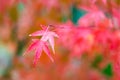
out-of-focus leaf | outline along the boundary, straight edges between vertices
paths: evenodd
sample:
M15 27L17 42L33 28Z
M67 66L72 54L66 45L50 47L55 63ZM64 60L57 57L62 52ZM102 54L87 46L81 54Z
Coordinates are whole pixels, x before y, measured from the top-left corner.
M75 24L77 24L77 20L78 21L80 17L82 17L85 13L83 10L79 9L75 6L73 6L71 12L72 13L71 16L72 22Z
M108 77L112 77L113 73L112 68L112 64L109 63L102 71L102 73Z
M92 67L97 68L98 68L99 63L103 60L103 56L101 55L97 55L92 63Z

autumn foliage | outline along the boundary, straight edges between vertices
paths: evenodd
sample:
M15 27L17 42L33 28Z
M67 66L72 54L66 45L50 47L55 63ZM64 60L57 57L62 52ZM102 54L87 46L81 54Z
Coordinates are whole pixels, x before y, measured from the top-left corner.
M32 1L26 0L9 0L8 2L4 2L4 0L0 0L0 24L6 28L0 27L0 38L2 37L1 41L4 43L9 43L10 48L12 53L16 56L13 59L13 65L16 69L11 69L10 77L12 80L120 80L120 0L49 0L30 0ZM19 78L12 77L17 73L19 76ZM6 33L2 30L6 30Z

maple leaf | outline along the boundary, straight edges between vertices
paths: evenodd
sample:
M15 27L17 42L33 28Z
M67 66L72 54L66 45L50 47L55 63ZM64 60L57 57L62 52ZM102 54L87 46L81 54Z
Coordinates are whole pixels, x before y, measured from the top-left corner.
M37 62L41 55L42 51L44 51L48 56L52 62L54 61L50 54L50 51L47 44L49 40L49 43L52 48L53 53L55 53L54 46L54 37L58 37L58 35L54 32L48 30L49 27L47 27L47 28L43 30L37 31L29 35L30 36L42 36L41 39L32 39L32 42L26 51L25 54L31 51L31 50L35 50L35 56L34 60L34 64L35 66Z
M40 31L37 31L29 35L29 36L43 36L41 39L42 41L49 41L50 46L52 47L52 51L53 51L53 53L55 53L55 50L54 50L54 37L57 37L58 38L59 36L55 32L52 32L52 31L47 31L45 32L45 30L40 30ZM44 35L44 36L43 36Z
M33 50L35 50L35 54L34 63L32 64L36 65L37 62L41 55L42 51L44 51L48 56L53 63L54 61L50 54L50 51L47 45L47 42L43 41L39 39L32 39L32 42L25 53L27 53Z

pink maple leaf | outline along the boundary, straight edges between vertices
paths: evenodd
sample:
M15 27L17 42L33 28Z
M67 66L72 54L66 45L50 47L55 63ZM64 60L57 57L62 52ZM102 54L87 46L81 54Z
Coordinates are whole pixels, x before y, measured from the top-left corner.
M43 41L49 41L49 43L52 48L53 53L55 53L54 46L54 37L59 37L56 33L48 30L49 31L41 30L39 31L37 31L29 35L30 36L44 36L40 39Z
M46 27L48 28L43 30L37 31L29 35L30 36L42 36L41 39L32 39L32 42L25 53L25 54L31 51L31 50L35 50L35 55L34 64L35 66L37 62L41 55L42 51L44 51L48 56L52 62L54 61L50 54L50 51L48 47L47 43L49 40L50 46L51 46L54 53L55 53L54 46L54 37L58 37L58 35L54 32L48 30L49 27Z
M50 54L50 51L47 45L47 42L45 42L39 39L32 39L32 42L25 53L27 53L33 50L35 50L35 56L34 60L34 64L35 66L37 62L41 55L42 51L44 51L48 56L52 62L54 61Z

